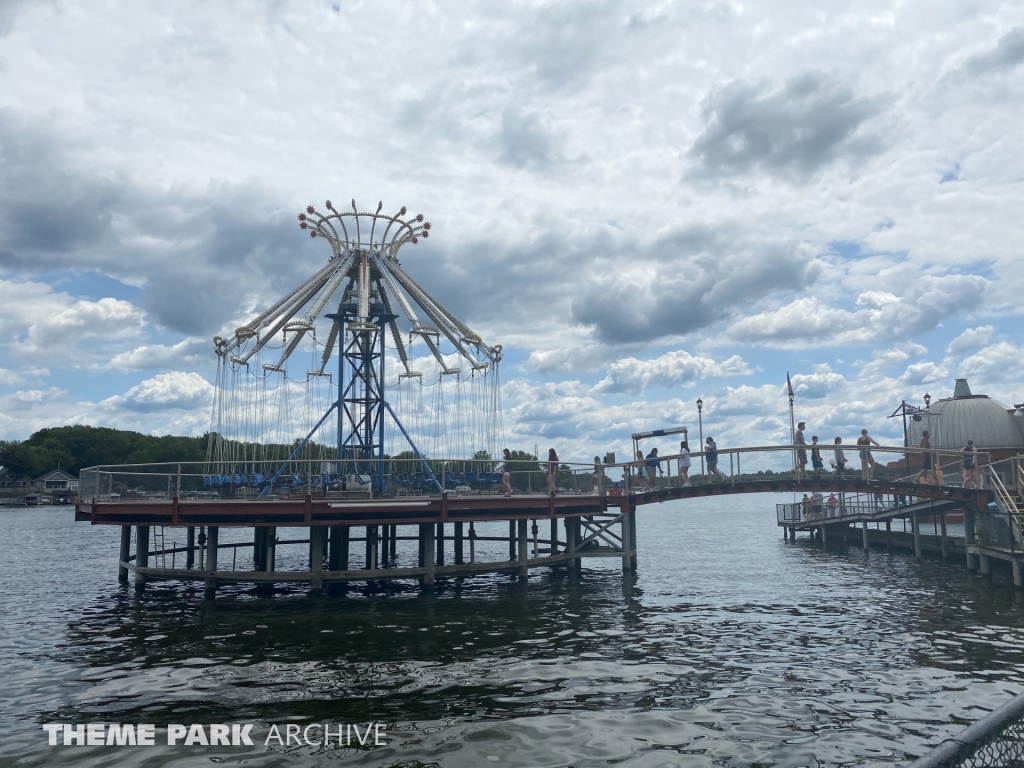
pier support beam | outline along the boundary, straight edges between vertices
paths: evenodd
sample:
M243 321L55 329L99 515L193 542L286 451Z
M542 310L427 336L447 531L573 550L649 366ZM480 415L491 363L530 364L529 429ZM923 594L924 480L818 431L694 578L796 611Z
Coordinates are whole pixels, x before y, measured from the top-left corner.
M635 573L638 569L636 549L637 549L637 534L636 511L634 508L630 513L629 518L630 541L631 559L631 570Z
M920 560L922 556L922 546L920 530L920 519L918 515L912 515L912 526L915 557Z
M464 564L464 522L456 522L454 525L454 558L455 564Z
M979 556L980 572L982 576L991 576L991 559L988 555L980 554Z
M131 525L121 525L120 551L119 558L118 579L120 583L124 584L128 583L129 568L124 564L129 561L131 540Z
M150 527L141 525L136 527L136 566L145 568L149 566L149 547ZM140 591L144 589L146 582L146 576L136 571L135 580L135 588Z
M1011 562L1014 586L1018 588L1024 587L1024 575L1021 560L1014 558Z
M193 569L195 562L195 526L188 526L186 534L186 569Z
M207 600L213 600L216 594L217 582L216 578L213 574L218 570L218 560L219 526L209 526L207 532L207 545L206 570L209 575L206 578L205 583L204 598Z
M946 513L941 513L941 541L942 555L943 559L948 558L948 541L947 532Z
M509 520L509 560L514 562L517 558L516 531L516 520Z
M552 517L550 520L550 549L549 554L553 556L558 553L558 524L556 518Z
M885 540L886 544L886 551L889 552L891 551L891 519L887 519L885 522L886 526L886 536Z
M327 526L310 526L309 555L311 578L311 593L316 594L322 591L323 586L322 575Z
M434 524L429 523L421 525L421 545L426 572L423 578L422 583L424 587L433 587L435 578L434 539Z
M435 539L436 557L436 564L442 567L445 563L445 531L444 522L436 523L436 535Z
M519 564L518 575L519 582L526 582L528 578L528 557L529 551L528 528L529 521L525 518L518 521L518 560Z
M328 565L329 570L334 571L339 571L348 570L350 527L343 525L330 526L330 535Z
M964 510L965 543L967 550L966 561L968 570L977 570L979 567L979 556L970 551L971 547L976 546L977 542L975 524L975 515L974 510L969 508Z
M364 566L366 570L378 570L378 526L374 525L367 525L365 533L364 562Z
M627 574L631 572L633 568L632 555L632 546L630 520L631 514L628 500L624 500L621 509L622 518L621 523L622 557L622 568L623 574Z
M869 549L868 532L868 522L863 520L862 525L862 546L864 551L867 552Z

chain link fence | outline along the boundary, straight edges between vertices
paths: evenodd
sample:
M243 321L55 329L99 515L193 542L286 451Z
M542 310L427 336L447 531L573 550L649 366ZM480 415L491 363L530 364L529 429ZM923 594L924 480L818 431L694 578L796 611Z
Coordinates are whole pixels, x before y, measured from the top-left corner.
M910 768L1024 768L1024 694L1018 696L953 737L946 740L931 752L914 762Z

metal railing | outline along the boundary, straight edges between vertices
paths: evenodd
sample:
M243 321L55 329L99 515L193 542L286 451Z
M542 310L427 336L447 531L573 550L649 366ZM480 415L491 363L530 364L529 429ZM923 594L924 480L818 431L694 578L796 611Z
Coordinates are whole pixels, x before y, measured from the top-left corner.
M80 498L85 501L149 500L268 499L330 494L402 496L435 493L439 490L454 494L502 493L503 489L499 459L424 459L398 457L381 459L289 458L212 463L192 462L91 467L80 472ZM558 493L636 494L663 488L773 480L798 481L822 477L889 481L910 479L930 458L932 467L949 468L949 473L926 472L925 483L959 487L962 477L954 470L962 458L959 453L909 448L828 444L820 446L821 466L804 468L797 457L814 459L814 446L765 446L647 457L628 462L608 463L559 462L555 483ZM518 458L511 462L511 484L517 493L548 493L547 461ZM976 458L980 468L988 464L988 456L980 452Z
M959 733L945 741L929 753L913 763L909 768L977 768L997 766L1024 766L1024 693L1016 697Z

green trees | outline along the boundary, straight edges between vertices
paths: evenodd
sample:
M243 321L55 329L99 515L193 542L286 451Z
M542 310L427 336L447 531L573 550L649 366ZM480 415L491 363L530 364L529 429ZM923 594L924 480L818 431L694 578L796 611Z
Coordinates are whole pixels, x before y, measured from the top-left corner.
M207 437L152 436L136 432L79 425L41 429L24 441L0 442L0 465L8 467L14 475L35 478L59 466L69 472L76 473L83 468L100 464L114 464L201 461L205 460Z

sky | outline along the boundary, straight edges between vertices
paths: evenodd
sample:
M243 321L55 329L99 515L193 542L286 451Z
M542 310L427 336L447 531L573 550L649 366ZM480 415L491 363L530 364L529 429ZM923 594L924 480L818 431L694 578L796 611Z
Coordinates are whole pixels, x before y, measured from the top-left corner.
M902 424L886 417L902 402L950 396L956 376L1007 405L1024 401L1022 222L1024 207L1024 4L973 2L473 2L82 2L0 2L0 439L23 439L40 427L80 423L160 434L201 434L209 428L216 359L210 342L283 295L323 264L324 250L296 227L295 213L331 197L423 212L433 222L432 238L402 252L404 268L492 345L501 343L505 439L512 448L556 447L563 460L628 448L630 432L697 422L696 399L703 398L703 427L722 447L788 443L787 371L796 390L796 415L814 435L854 437L864 427L883 442L902 443Z

